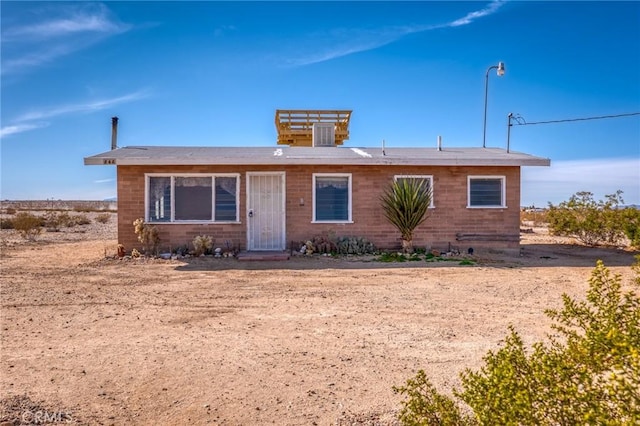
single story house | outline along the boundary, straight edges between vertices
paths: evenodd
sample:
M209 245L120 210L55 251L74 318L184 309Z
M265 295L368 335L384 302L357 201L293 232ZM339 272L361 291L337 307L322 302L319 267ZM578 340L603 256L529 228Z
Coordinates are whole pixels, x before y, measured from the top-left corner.
M85 165L115 165L117 169L118 241L128 250L139 246L132 223L139 217L158 228L163 249L189 244L198 235L210 235L218 247L229 241L239 249L253 251L281 251L319 235L364 237L382 249L395 249L401 246L400 234L384 217L380 200L381 192L396 178L423 178L432 190L430 216L414 233L414 246L440 248L454 246L466 251L470 247L518 248L520 224L520 171L522 166L549 166L549 159L497 148L445 148L438 145L430 148L340 147L348 136L348 124L351 111L317 111L277 110L278 145L273 147L239 147L131 146L116 148L84 159ZM117 122L114 117L114 136Z

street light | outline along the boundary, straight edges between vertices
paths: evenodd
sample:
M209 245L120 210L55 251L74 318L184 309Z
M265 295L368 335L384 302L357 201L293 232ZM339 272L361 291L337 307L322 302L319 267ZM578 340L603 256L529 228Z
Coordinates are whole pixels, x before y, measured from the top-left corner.
M488 85L489 77L489 71L496 68L498 76L503 76L505 72L504 62L499 62L498 65L491 66L487 69L485 77L485 89L484 112L484 116L483 139L483 148L486 147L486 128L487 106Z

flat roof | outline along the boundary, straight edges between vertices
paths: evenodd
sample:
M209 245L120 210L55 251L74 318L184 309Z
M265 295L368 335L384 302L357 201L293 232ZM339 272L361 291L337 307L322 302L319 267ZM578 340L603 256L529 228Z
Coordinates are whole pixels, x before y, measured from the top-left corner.
M441 148L387 148L383 151L381 147L373 148L333 147L196 147L174 146L128 146L84 158L84 165L246 165L392 165L431 166L550 166L550 159L498 148Z

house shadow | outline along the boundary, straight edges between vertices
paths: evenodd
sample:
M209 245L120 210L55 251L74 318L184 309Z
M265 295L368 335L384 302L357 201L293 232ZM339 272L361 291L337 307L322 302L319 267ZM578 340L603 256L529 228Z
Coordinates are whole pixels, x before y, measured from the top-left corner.
M522 244L518 260L514 258L514 262L520 262L523 266L550 267L591 267L595 266L598 260L602 260L605 266L617 267L632 266L636 261L635 256L640 254L640 252L627 249L623 249L614 247L590 247L577 244L548 244L541 243L537 244Z
M175 268L178 271L214 271L237 270L312 270L335 269L351 270L360 269L392 269L454 267L466 268L483 267L501 267L516 268L539 267L594 267L599 259L607 266L616 267L630 266L636 262L635 256L640 252L610 247L590 247L574 244L555 244L522 244L520 251L476 250L473 256L463 256L434 261L423 260L400 262L386 262L378 261L376 256L331 256L315 255L311 256L293 255L277 260L252 260L232 258L221 258L206 257L181 259L182 263ZM471 261L462 262L465 258Z

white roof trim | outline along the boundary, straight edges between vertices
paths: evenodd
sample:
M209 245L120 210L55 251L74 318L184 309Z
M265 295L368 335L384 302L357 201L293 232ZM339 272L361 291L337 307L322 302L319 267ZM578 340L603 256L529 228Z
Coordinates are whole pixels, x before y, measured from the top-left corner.
M448 148L440 151L436 148L387 148L384 152L378 148L304 147L285 147L281 148L257 147L188 147L147 146L121 148L84 158L85 165L283 165L378 165L427 166L550 166L550 159L496 148Z

